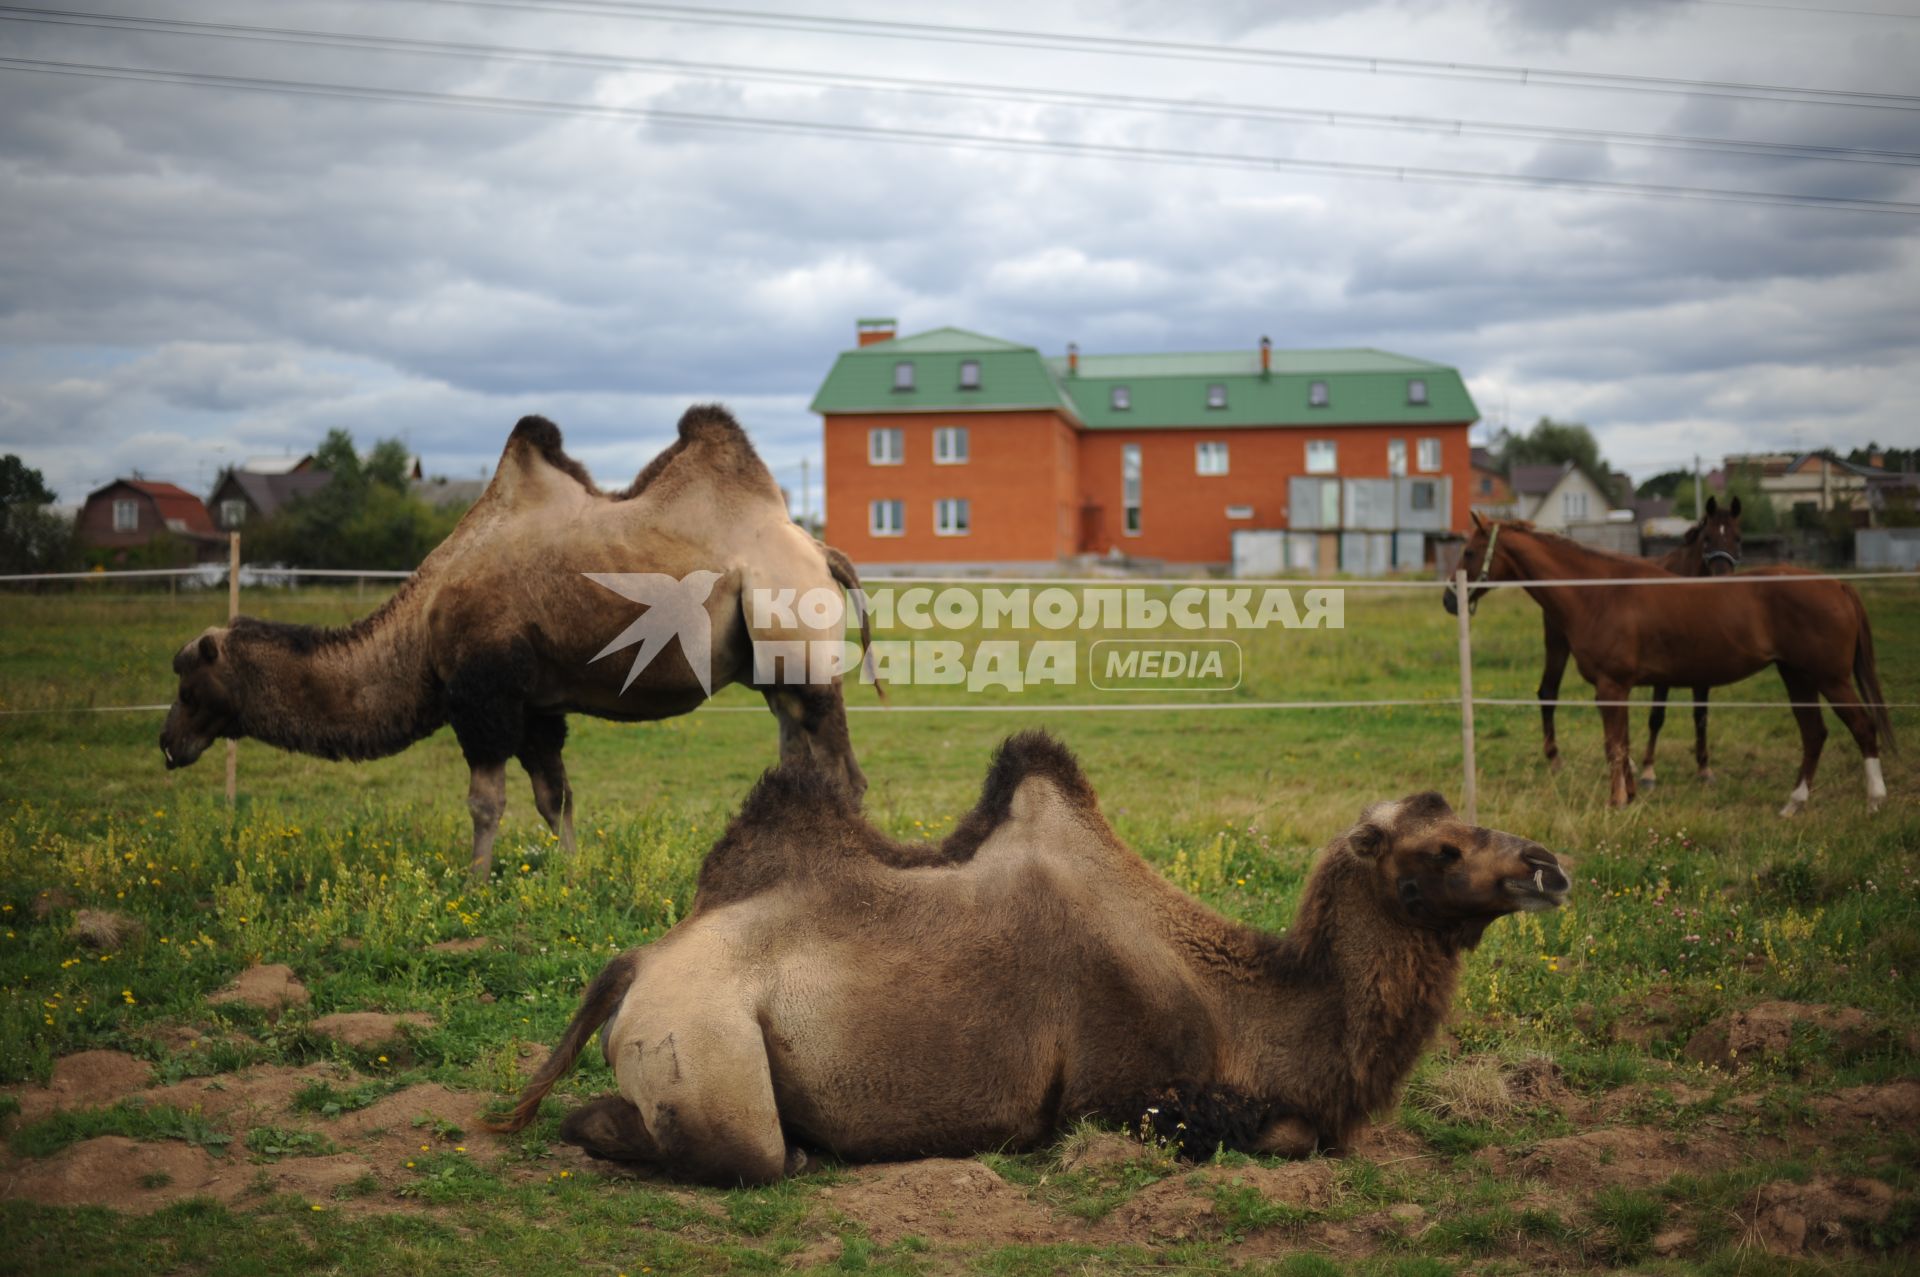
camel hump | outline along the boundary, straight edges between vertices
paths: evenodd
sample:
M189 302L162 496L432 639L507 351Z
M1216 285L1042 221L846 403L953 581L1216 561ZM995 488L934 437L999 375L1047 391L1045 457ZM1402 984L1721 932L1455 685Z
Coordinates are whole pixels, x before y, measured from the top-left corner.
M511 433L502 457L502 469L510 459L538 458L547 465L570 476L591 492L596 487L586 469L564 451L561 430L554 422L540 415L527 415L519 420Z
M748 443L747 435L736 419L722 404L700 404L690 407L678 422L678 436L683 441L726 442Z
M976 812L989 817L996 826L1011 813L1015 793L1029 780L1037 779L1047 782L1071 807L1097 812L1097 797L1071 750L1043 729L1027 729L1006 738L994 753Z

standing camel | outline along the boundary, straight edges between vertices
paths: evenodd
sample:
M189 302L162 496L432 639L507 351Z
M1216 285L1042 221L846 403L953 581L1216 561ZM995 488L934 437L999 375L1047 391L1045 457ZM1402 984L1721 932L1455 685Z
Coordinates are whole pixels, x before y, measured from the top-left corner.
M1741 559L1740 498L1736 495L1727 508L1720 507L1715 497L1708 496L1703 519L1689 529L1681 545L1651 561L1672 574L1689 577L1726 575L1735 571ZM1555 731L1555 711L1564 672L1571 650L1564 635L1555 630L1552 620L1543 612L1546 661L1537 691L1543 728L1545 757L1555 771L1561 764ZM1638 785L1650 789L1655 785L1654 758L1658 736L1664 723L1669 689L1663 685L1654 686L1648 720L1648 739ZM1700 781L1712 783L1707 745L1708 686L1693 688L1696 763Z
M168 769L191 765L216 738L247 738L330 759L364 760L392 755L450 722L469 767L473 873L486 875L505 802L506 765L516 757L531 780L536 808L570 853L574 845L571 792L561 757L568 713L641 722L685 714L730 682L761 689L779 722L781 758L814 761L858 798L866 786L848 737L839 671L756 662L771 653L839 651L842 626L790 601L859 589L847 557L814 539L791 520L781 491L732 416L719 406L696 406L681 417L677 440L645 467L626 491L603 492L564 450L557 426L532 416L516 424L485 493L385 606L348 627L328 629L243 618L207 630L180 649L173 662L180 683L159 740ZM770 597L789 606L752 607ZM605 659L633 645L638 655Z
M1502 915L1558 907L1572 886L1555 856L1525 838L1461 822L1437 792L1372 805L1318 856L1291 930L1272 936L1230 920L1184 895L1117 839L1071 754L1042 732L1013 736L997 752L979 803L939 845L900 845L873 828L840 789L786 763L761 780L703 864L691 913L660 940L614 958L592 983L564 1036L496 1130L523 1129L597 1029L619 1091L569 1113L559 1134L598 1157L648 1164L684 1178L726 1185L775 1181L821 1151L846 1160L879 1160L1032 1148L1084 1115L1147 1128L1192 1159L1222 1148L1287 1157L1346 1148L1372 1115L1388 1105L1449 1008L1464 955Z
M1879 747L1895 748L1893 730L1877 674L1869 619L1858 593L1844 581L1780 566L1737 575L1742 585L1717 585L1678 578L1650 562L1593 549L1518 521L1485 522L1477 514L1462 560L1473 577L1466 606L1472 611L1490 581L1522 581L1553 627L1566 636L1581 674L1594 686L1604 726L1613 806L1623 806L1637 795L1630 757L1627 697L1636 685L1718 686L1741 680L1773 664L1780 670L1802 736L1803 756L1799 779L1780 815L1792 816L1804 807L1827 733L1818 701L1823 696L1852 734L1863 756L1869 810L1877 809L1886 797ZM1543 581L1619 578L1622 587L1554 586ZM1450 614L1460 605L1451 586L1442 597ZM1624 582L1649 578L1660 584L1635 587Z

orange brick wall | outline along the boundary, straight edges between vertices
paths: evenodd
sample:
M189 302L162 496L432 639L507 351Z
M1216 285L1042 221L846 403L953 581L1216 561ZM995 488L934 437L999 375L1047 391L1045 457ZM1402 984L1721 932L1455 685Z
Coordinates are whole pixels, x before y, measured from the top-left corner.
M1077 553L1077 481L1074 471L1074 428L1062 415L1049 411L836 415L826 419L825 441L827 540L860 562L1051 562ZM963 537L934 535L935 501L953 498L969 499L972 531ZM933 460L934 431L951 425L969 429L969 461L960 465L936 465ZM869 533L869 502L894 498L905 502L905 535L876 538ZM904 461L899 465L872 465L868 458L868 430L885 427L903 431Z
M1410 475L1418 477L1418 439L1441 439L1443 476L1452 478L1451 525L1456 531L1467 527L1473 480L1466 423L1381 427L1194 429L1080 432L1058 412L1025 412L834 415L825 425L827 539L859 562L1045 562L1080 553L1104 553L1115 544L1125 553L1177 563L1230 562L1233 530L1286 528L1289 479L1305 474L1306 441L1328 437L1338 442L1338 478L1386 478L1388 440L1406 440ZM1142 447L1142 533L1123 536L1121 448L1128 443ZM934 502L943 498L970 499L972 532L962 537L934 536ZM906 501L906 535L876 538L869 534L868 503L879 498ZM970 430L970 460L958 466L933 464L933 431L954 424ZM868 431L879 426L903 430L904 463L878 467L868 462ZM1222 477L1196 474L1195 443L1221 440L1229 445L1229 472ZM1228 520L1228 505L1252 506L1252 519Z
M1406 440L1409 476L1444 476L1452 478L1451 527L1466 527L1472 476L1467 423L1432 426L1201 429L1085 432L1080 439L1080 475L1085 503L1099 507L1101 534L1083 549L1100 554L1117 544L1123 553L1182 563L1224 563L1231 560L1231 534L1236 529L1275 529L1288 527L1289 479L1305 475L1305 450L1308 439L1336 439L1338 478L1387 478L1389 439ZM1143 466L1141 534L1123 536L1121 449L1130 443L1140 446ZM1216 476L1196 474L1196 444L1203 441L1228 443L1228 474ZM1442 470L1427 473L1417 469L1419 438L1440 438ZM1252 519L1228 520L1226 506L1251 505Z

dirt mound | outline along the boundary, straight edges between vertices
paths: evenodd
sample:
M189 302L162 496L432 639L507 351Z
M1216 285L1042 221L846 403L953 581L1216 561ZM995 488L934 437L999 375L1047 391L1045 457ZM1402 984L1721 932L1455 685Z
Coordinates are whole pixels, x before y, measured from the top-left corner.
M1060 1163L1062 1171L1099 1173L1117 1170L1155 1155L1138 1141L1114 1133L1093 1131L1077 1135L1068 1141L1061 1150Z
M1750 1228L1750 1237L1773 1255L1789 1255L1824 1247L1844 1247L1852 1240L1854 1223L1876 1223L1885 1219L1897 1198L1893 1187L1873 1179L1816 1177L1803 1185L1780 1180L1762 1186L1756 1196Z
M383 1168L400 1164L426 1144L434 1151L460 1150L481 1161L497 1158L502 1151L499 1139L481 1128L480 1119L489 1097L481 1093L453 1091L437 1084L415 1085L385 1097L366 1108L323 1122L320 1128L339 1143L353 1142Z
M44 1088L23 1088L12 1091L20 1102L20 1117L23 1122L34 1121L60 1109L111 1105L146 1086L152 1077L150 1065L119 1051L96 1050L78 1053L55 1060L49 1085Z
M281 1122L295 1095L311 1082L335 1078L333 1067L322 1063L296 1067L260 1066L233 1073L191 1079L142 1093L141 1099L197 1111L214 1118L231 1119L229 1125L243 1125L255 1121Z
M1714 1141L1696 1138L1684 1145L1670 1144L1660 1132L1640 1127L1613 1127L1545 1140L1510 1160L1498 1149L1487 1150L1483 1158L1497 1171L1513 1169L1545 1179L1561 1188L1590 1189L1598 1186L1651 1187L1665 1182L1675 1174L1719 1167L1734 1159L1729 1149Z
M1105 1240L1144 1243L1189 1240L1217 1236L1237 1226L1245 1229L1250 1219L1257 1230L1260 1208L1221 1211L1221 1197L1251 1189L1264 1204L1319 1211L1331 1204L1335 1165L1321 1158L1273 1167L1251 1165L1236 1167L1208 1166L1175 1175L1147 1187L1113 1212L1099 1229Z
M411 1028L430 1029L434 1024L432 1017L418 1011L397 1014L363 1011L335 1013L315 1019L310 1026L314 1032L351 1048L371 1048L400 1040Z
M830 1208L863 1225L875 1243L885 1246L910 1235L948 1244L1031 1244L1071 1239L1077 1234L987 1167L973 1160L936 1159L894 1164L859 1171L857 1182L821 1189L821 1199Z
M1811 1101L1813 1109L1830 1123L1846 1126L1912 1130L1920 1121L1920 1081L1903 1080L1894 1083L1851 1088Z
M492 947L493 942L490 938L482 936L447 940L432 944L426 947L431 951L445 953L468 953Z
M1685 1045L1684 1055L1699 1063L1734 1070L1758 1061L1784 1059L1798 1025L1809 1025L1828 1034L1836 1054L1842 1058L1859 1054L1873 1046L1875 1035L1872 1019L1856 1008L1776 1001L1762 1003L1712 1022L1697 1032Z
M255 1007L276 1015L287 1007L308 1005L311 995L295 976L291 968L283 964L265 964L250 967L242 971L227 988L207 997L210 1005L242 1004Z
M173 1141L145 1143L120 1136L105 1136L78 1143L43 1161L18 1162L9 1167L0 1197L60 1206L100 1205L123 1211L145 1213L185 1197L203 1194L229 1201L249 1179L250 1168L211 1156L203 1148Z

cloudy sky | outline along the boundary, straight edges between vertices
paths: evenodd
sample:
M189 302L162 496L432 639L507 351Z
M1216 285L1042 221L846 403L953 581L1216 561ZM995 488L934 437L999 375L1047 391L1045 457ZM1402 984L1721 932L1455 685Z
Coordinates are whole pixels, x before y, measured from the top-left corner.
M0 19L0 446L42 469L65 502L134 469L202 492L235 459L308 450L329 427L405 439L435 473L479 476L521 413L546 413L601 480L622 483L664 443L687 403L720 398L735 407L790 488L819 443L807 402L860 315L896 315L907 332L953 323L1042 347L1103 352L1366 345L1458 364L1490 425L1552 416L1591 423L1611 460L1638 476L1744 448L1920 442L1920 10L1913 0L1754 0L1348 0L882 3L878 0L741 0L750 10L606 0L72 0L74 10L173 20L166 30ZM1275 55L1277 51L1473 64L1485 72L1413 75ZM1506 175L1518 184L1392 180L1324 170L1326 164ZM1355 114L1526 126L1527 133L1367 127ZM1771 143L1766 154L1631 145L1622 134ZM1702 200L1704 189L1822 197L1802 206ZM1679 188L1682 199L1569 189L1553 179ZM1710 82L1885 94L1841 104ZM984 29L945 37L818 18L891 20ZM1546 71L1661 78L1674 83L1542 83ZM238 38L261 24L330 34L326 42ZM1025 153L968 144L981 138L1037 142ZM1297 108L1334 114L1335 126L1285 116ZM849 76L920 82L916 93Z

